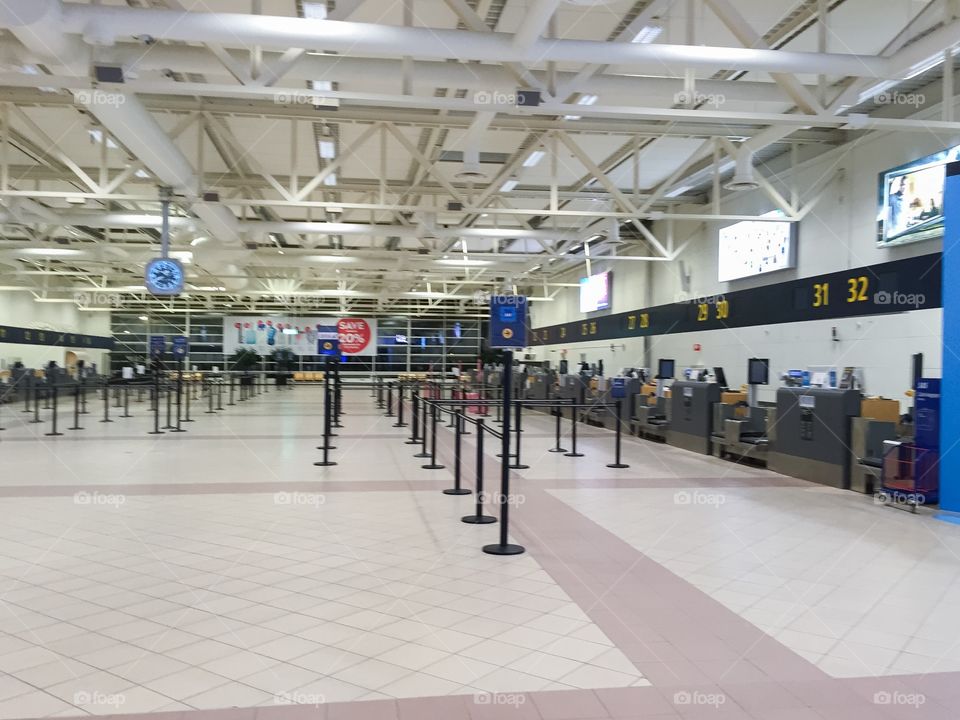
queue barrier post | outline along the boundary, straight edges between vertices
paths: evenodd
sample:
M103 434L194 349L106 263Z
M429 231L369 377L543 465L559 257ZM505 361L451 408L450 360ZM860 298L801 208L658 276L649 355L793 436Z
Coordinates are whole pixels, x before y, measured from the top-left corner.
M405 444L412 445L419 444L420 440L418 435L419 431L419 418L420 406L419 393L414 391L411 398L412 408L411 435Z
M553 413L555 416L555 446L547 451L549 452L554 453L564 453L568 451L561 446L561 428L562 412L559 405L555 404L553 407Z
M509 535L510 471L509 467L510 445L510 405L512 378L513 352L505 349L503 362L504 366L502 384L503 423L501 443L501 477L499 502L500 508L500 534L498 543L486 545L482 548L484 553L495 555L515 555L525 553L525 548L518 544L509 544Z
M476 460L475 481L476 501L474 514L463 516L460 521L469 524L491 524L497 522L497 518L483 514L485 497L484 486L484 463L485 459L484 448L485 422L482 418L477 418L476 423L477 442L476 447Z
M39 415L39 396L38 398L39 389L38 384L34 381L32 385L33 397L33 412L34 416L30 423L31 424L38 424L42 422Z
M461 459L462 437L462 412L458 410L454 413L455 419L454 467L454 487L441 491L447 495L466 495L471 493L471 490L461 487Z
M52 391L52 402L51 431L46 433L45 436L61 436L64 434L58 431L58 391L57 387L54 383L51 387Z
M123 406L124 414L120 417L127 418L133 417L132 416L129 411L129 385L124 385L122 389L123 395Z
M387 403L385 417L394 417L393 406L393 382L388 383L387 390Z
M397 385L398 394L397 403L397 422L392 426L399 428L407 427L407 424L404 420L404 385L403 381L399 381Z
M583 457L583 454L577 451L577 435L578 415L580 407L584 405L584 388L582 382L578 390L579 401L571 405L571 448L570 452L565 453L565 457Z
M334 448L330 445L331 429L331 419L332 408L330 382L330 374L329 370L330 364L328 357L325 361L326 366L324 376L324 384L323 388L324 394L324 441L322 446L317 447L323 451L323 460L314 463L314 465L323 467L337 465L337 463L329 459L329 451Z
M615 459L613 463L608 463L606 467L615 469L630 468L629 464L625 464L621 462L622 409L622 400L617 399L615 404L616 420L615 443Z
M422 469L444 469L443 465L437 463L437 421L438 405L436 401L431 404L430 432L431 434L431 447L429 455L430 463L423 465Z
M103 423L110 423L114 422L109 415L110 406L109 399L109 383L105 378L103 389L103 405L104 415L100 422Z
M516 442L515 462L509 465L510 469L518 470L521 469L527 469L531 466L521 463L521 453L522 413L522 399L518 398L515 402Z

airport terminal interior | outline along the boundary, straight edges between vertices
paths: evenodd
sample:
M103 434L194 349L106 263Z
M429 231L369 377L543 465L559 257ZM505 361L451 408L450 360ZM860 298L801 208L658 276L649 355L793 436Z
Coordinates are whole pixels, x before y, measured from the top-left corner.
M936 0L0 0L0 720L100 717L128 720L956 720L960 713L960 1Z

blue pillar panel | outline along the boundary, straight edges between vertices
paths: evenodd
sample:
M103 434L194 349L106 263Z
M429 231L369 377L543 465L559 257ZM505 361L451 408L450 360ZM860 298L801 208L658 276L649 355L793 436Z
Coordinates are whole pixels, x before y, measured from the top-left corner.
M960 447L956 444L960 436L960 161L947 164L944 197L944 231L942 265L942 279L943 317L940 446L942 453L940 461L940 476L941 486L940 503L942 509L953 512L960 512Z

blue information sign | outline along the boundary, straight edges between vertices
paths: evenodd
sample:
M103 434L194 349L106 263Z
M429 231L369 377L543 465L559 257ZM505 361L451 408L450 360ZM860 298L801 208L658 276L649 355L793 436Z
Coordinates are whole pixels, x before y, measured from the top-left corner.
M317 352L319 356L335 356L339 354L339 334L336 326L322 326L318 328Z
M522 348L527 346L527 309L528 301L525 296L505 295L492 295L490 299L490 346L494 348Z
M150 357L158 357L163 355L166 351L166 338L162 335L151 335L149 339Z
M177 336L172 339L172 353L176 359L184 359L189 352L189 342L187 337L181 336Z
M941 380L937 378L923 378L917 380L915 391L915 444L919 447L931 450L938 450L940 446L940 414Z
M626 399L626 378L613 378L611 388L611 397L615 399Z

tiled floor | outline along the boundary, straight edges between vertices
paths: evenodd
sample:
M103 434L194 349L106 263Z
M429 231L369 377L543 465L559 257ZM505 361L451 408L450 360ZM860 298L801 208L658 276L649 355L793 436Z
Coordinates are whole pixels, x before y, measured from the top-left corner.
M165 712L156 720L422 720L596 720L603 718L818 720L837 718L953 718L960 698L959 529L876 506L866 499L647 442L624 440L625 469L611 470L612 434L581 427L579 460L551 453L553 420L532 412L524 418L524 461L532 467L513 473L513 535L529 552L508 559L484 555L479 547L496 539L499 527L461 524L475 499L440 494L452 481L452 434L440 431L440 470L424 471L402 429L376 409L366 391L349 391L332 468L316 468L320 399L316 387L260 396L215 416L197 414L189 434L150 438L143 406L133 406L136 417L102 425L91 418L79 436L48 439L5 407L0 457L0 719ZM498 476L495 444L488 439L484 466L489 490ZM474 481L474 436L465 437L464 481Z

